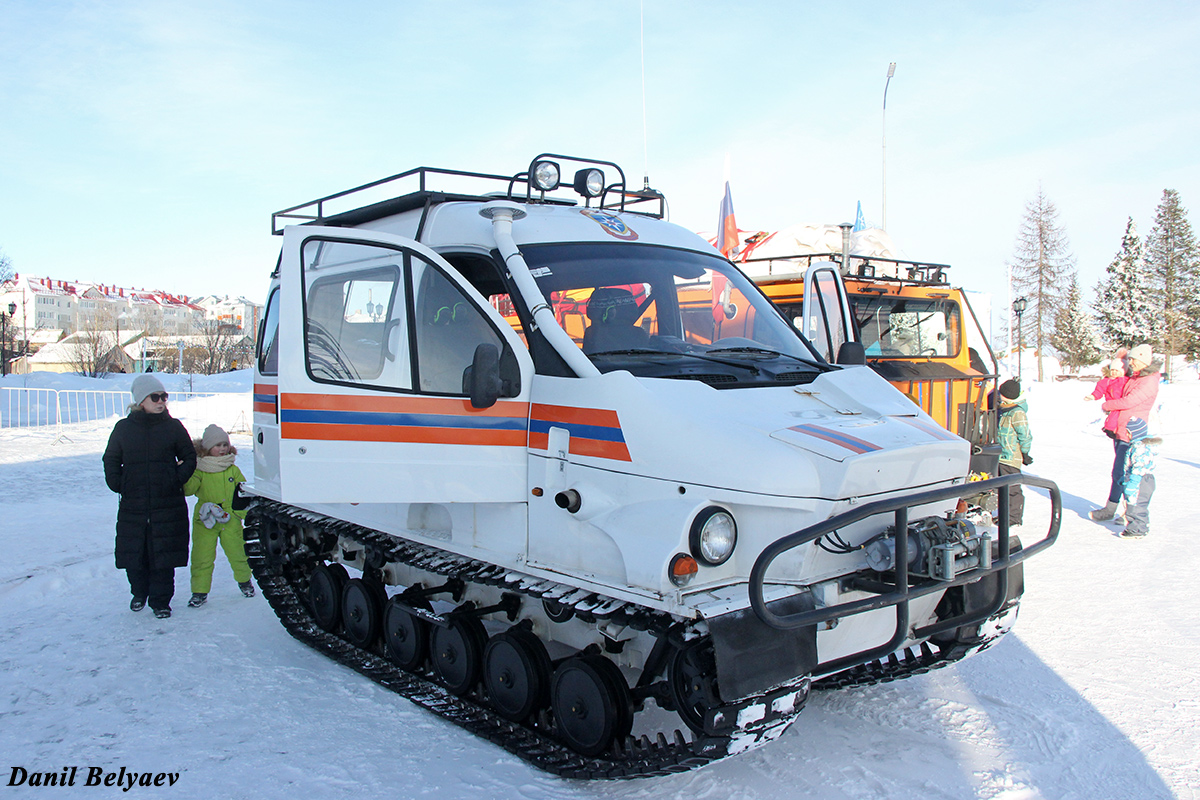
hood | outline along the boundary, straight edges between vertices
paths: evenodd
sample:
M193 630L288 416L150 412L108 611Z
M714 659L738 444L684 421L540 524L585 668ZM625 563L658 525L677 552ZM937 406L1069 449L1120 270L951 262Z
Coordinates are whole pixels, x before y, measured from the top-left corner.
M657 479L760 494L834 500L875 495L962 478L969 472L970 444L937 425L900 392L866 368L848 368L823 374L810 385L719 390L700 382L634 377L626 372L612 372L595 379L597 389L611 387L612 404L596 403L617 410L622 439L628 446L629 462L607 464L603 467ZM596 400L609 391L596 391Z

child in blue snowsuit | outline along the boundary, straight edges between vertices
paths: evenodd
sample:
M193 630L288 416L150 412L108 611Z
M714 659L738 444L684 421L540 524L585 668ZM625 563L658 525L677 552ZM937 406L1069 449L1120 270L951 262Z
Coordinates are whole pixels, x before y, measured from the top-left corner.
M1120 535L1124 538L1141 538L1147 535L1149 522L1148 505L1155 489L1154 469L1158 446L1161 442L1161 438L1148 436L1148 424L1144 419L1132 418L1125 424L1131 441L1126 460L1126 480L1124 488L1126 528Z

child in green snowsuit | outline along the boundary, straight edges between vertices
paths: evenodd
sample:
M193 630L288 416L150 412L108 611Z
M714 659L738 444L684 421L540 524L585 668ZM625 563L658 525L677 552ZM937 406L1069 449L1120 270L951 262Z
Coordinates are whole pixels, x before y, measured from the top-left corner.
M209 424L200 440L193 441L198 457L196 470L184 486L184 494L198 497L193 516L191 566L191 586L193 594L187 605L194 608L204 604L210 591L218 539L232 567L234 577L245 597L254 597L254 590L244 548L242 527L245 511L233 511L232 502L237 485L246 479L234 462L237 450L231 444L227 433L218 426Z

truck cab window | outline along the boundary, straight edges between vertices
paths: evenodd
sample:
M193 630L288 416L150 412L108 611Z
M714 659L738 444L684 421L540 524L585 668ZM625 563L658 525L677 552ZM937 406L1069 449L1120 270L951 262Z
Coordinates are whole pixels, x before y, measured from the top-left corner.
M305 244L306 275L312 279L306 294L305 321L306 366L310 375L316 381L357 384L402 389L412 388L408 355L406 309L400 288L404 255L386 248L346 243L311 241Z
M464 385L464 372L472 365L476 348L483 343L493 345L501 355L502 376L517 367L503 339L472 301L459 288L456 284L434 267L413 258L414 313L418 384L422 392L463 396L470 393Z
M259 344L259 372L263 375L278 375L278 350L279 304L279 289L272 292L267 304Z

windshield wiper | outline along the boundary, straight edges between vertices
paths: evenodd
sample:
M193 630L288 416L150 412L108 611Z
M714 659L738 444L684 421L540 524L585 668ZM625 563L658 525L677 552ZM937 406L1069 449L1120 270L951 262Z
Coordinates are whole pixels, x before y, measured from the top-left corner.
M763 347L741 346L735 347L720 348L708 351L708 353L745 353L769 355L775 357L780 357L789 358L820 369L824 369L823 365L816 361L792 354L786 353Z
M749 371L754 375L758 375L760 370L752 365L713 357L703 354L679 351L669 351L641 348L632 349L605 351L587 354L591 356L628 355L641 355L674 356L696 359L716 363L735 368Z

